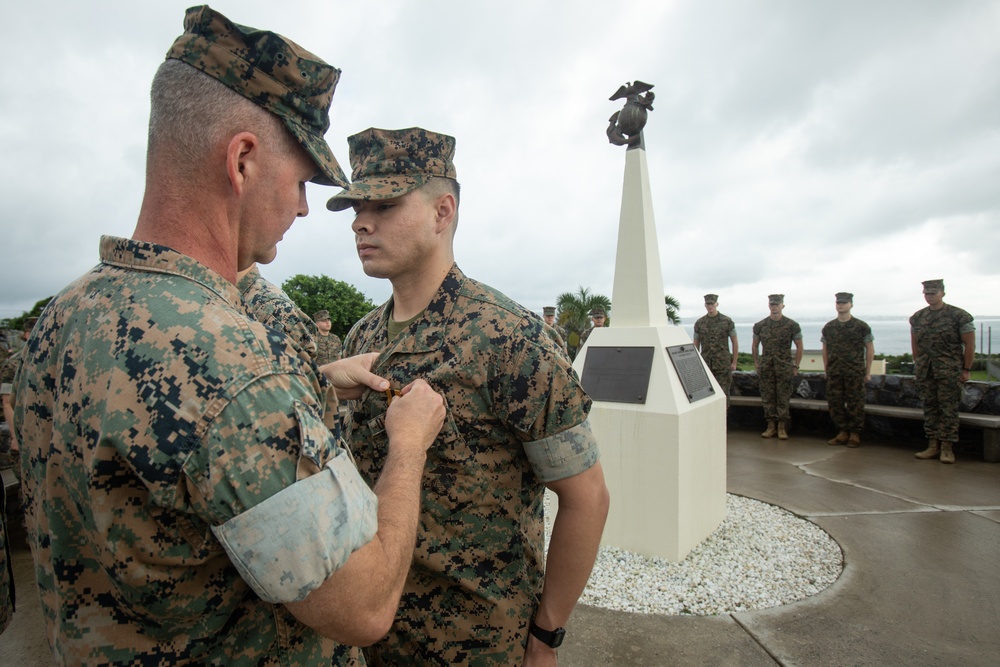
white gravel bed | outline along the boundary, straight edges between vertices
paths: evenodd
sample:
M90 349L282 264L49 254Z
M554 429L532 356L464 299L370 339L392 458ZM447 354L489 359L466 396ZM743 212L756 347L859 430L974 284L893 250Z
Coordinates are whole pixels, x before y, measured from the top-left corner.
M580 602L588 605L620 611L674 615L710 615L774 607L810 597L830 586L844 569L842 552L834 540L819 527L778 507L744 497L727 494L727 515L719 528L678 563L643 556L614 547L601 546L594 569ZM549 497L546 493L546 548L549 535Z

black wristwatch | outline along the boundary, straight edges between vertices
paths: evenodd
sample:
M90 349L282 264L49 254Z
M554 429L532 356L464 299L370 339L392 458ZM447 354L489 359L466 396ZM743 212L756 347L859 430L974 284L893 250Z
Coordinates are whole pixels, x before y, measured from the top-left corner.
M542 642L552 648L558 648L563 643L565 636L565 629L560 627L552 631L543 629L538 626L532 621L529 628L530 633Z

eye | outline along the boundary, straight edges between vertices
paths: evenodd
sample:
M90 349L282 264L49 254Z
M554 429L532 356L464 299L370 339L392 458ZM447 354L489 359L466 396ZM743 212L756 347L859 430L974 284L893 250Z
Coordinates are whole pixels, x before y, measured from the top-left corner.
M378 212L379 211L386 211L391 209L395 207L395 204L391 203L380 203L377 207Z

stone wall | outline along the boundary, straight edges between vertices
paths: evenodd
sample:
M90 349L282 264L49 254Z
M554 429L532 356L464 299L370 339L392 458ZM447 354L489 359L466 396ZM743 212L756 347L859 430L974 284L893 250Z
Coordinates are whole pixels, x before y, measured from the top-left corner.
M880 405L916 408L923 408L914 377L909 375L874 375L866 384L866 403ZM971 381L964 384L961 411L1000 416L1000 382ZM919 442L925 438L920 420L894 419L867 415L865 426L866 433L892 440ZM826 377L824 373L805 373L797 376L794 381L793 397L822 400L826 399L825 385ZM827 412L817 411L792 410L793 428L805 431L830 432L834 427ZM760 396L757 372L736 371L733 375L732 395ZM730 412L730 424L755 428L764 426L762 411L758 408L734 408ZM960 442L967 442L981 449L982 437L979 429L962 427Z

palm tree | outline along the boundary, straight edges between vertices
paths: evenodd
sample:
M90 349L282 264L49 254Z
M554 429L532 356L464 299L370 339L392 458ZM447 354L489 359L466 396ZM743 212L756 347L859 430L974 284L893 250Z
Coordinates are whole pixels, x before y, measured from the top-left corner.
M557 299L557 320L568 332L568 345L573 351L579 344L579 337L590 325L589 313L594 308L602 308L610 315L611 303L609 298L603 295L591 294L589 290L581 286L576 293L564 293L559 295Z
M681 325L681 320L679 313L680 305L676 298L666 294L664 298L665 302L666 312L669 323L675 325Z

